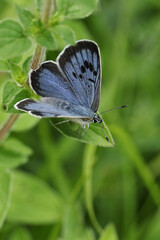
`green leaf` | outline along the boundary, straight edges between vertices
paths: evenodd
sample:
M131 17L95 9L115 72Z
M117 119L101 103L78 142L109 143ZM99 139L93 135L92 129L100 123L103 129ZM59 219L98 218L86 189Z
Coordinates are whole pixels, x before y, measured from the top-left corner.
M57 49L57 43L55 37L51 34L49 30L44 30L42 33L37 36L36 41L41 45L45 47L49 50L53 50Z
M0 71L5 72L10 71L10 63L18 64L22 59L21 55L20 57L16 57L4 60L0 60Z
M76 20L67 20L66 22L65 20L65 25L69 27L73 30L76 37L76 39L80 40L81 39L92 39L93 36L90 33L88 29L84 23L84 22Z
M65 123L57 125L54 124L60 122L60 120L56 119L52 119L51 122L56 129L61 133L66 136L72 138L81 142L92 144L99 146L108 147L113 147L114 143L114 141L110 132L108 128L104 122L103 121L101 125L106 135L109 139L110 142L108 142L105 138L101 129L99 125L94 123L91 123L88 130L85 132L83 136L82 135L84 129L81 129L81 131L79 131L78 125L73 123Z
M23 89L19 91L14 97L10 103L9 101L9 103L6 107L7 112L12 113L22 113L22 112L16 109L15 109L14 105L19 101L23 99L28 98L30 95L28 91L24 89Z
M16 222L20 222L32 224L43 224L56 222L61 220L64 207L64 204L62 200L59 195L44 182L41 180L29 174L24 173L19 171L14 173L14 182L13 189L12 198L7 218L9 221Z
M21 89L16 83L10 81L6 82L6 83L3 88L2 97L2 103L5 104L9 103L14 97L16 93L20 91Z
M0 60L0 72L5 72L10 71L10 67L7 60Z
M10 168L14 168L27 162L29 156L32 154L32 150L21 142L14 138L9 138L1 145L0 158L0 165L1 167Z
M8 210L10 202L11 195L12 183L12 178L11 173L7 170L2 170L0 167L0 228L1 228L6 217Z
M63 219L64 219L62 227L62 239L67 240L74 239L93 240L95 239L93 233L84 227L83 216L82 210L81 208L76 206L76 204L72 204L74 205L68 205L66 208L65 214Z
M24 71L17 65L13 63L10 64L11 73L13 78L18 84L23 85L25 83L26 79L26 75Z
M20 20L23 24L25 28L29 28L32 23L33 18L34 20L34 15L28 10L27 10L24 8L18 5L16 5L16 9Z
M17 22L13 20L5 20L1 22L0 23L0 57L1 59L5 58L9 58L21 55L30 48L31 44L31 42L28 38L24 36L23 30L20 24Z
M65 46L70 44L71 45L75 44L75 35L71 28L65 25L56 25L58 26L54 26L52 30L54 34L55 35L60 49L64 48Z
M108 224L104 231L102 233L99 239L100 240L118 240L118 236L116 232L116 230L113 224Z
M18 56L16 57L10 58L7 60L11 63L17 64L21 62L19 61L21 61L23 57L22 56Z
M31 64L33 56L29 56L24 62L22 67L24 72L25 72L26 75L28 75L28 73L31 67Z
M75 0L57 0L58 11L62 12L63 11L65 16L68 18L76 19L80 18L84 18L90 15L95 10L97 6L98 0Z
M40 120L40 118L37 118L28 114L21 114L17 121L15 123L12 129L12 130L17 132L22 131L26 131L34 127Z
M32 238L30 232L29 233L28 229L21 227L19 227L13 230L11 236L10 234L9 240L32 240Z

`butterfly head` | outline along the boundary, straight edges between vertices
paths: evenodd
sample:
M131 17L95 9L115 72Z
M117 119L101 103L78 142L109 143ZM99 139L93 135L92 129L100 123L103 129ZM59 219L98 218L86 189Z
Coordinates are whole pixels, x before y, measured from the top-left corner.
M93 122L96 123L102 123L102 120L96 113L93 118Z

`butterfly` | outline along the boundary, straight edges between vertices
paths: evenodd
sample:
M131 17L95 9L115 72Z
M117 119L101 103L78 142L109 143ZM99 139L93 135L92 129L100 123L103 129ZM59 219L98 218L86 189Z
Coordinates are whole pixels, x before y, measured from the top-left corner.
M45 118L66 118L66 121L72 121L77 122L87 129L92 122L101 124L102 120L96 112L98 109L100 100L101 84L101 61L99 48L96 42L88 40L80 40L73 46L70 45L64 48L57 58L56 62L52 61L46 61L42 63L38 69L29 71L29 83L34 92L41 97L40 101L27 98L20 101L15 104L15 108L23 111L35 116ZM105 136L108 141L108 138Z

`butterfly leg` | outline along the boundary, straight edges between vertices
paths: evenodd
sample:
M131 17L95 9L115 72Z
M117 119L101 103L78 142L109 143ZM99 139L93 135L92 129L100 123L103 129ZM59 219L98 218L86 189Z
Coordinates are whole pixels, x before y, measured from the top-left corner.
M72 120L68 119L57 123L55 123L55 125L59 125L70 121Z
M88 129L89 128L89 124L84 124L82 127L84 130L81 135L82 137Z

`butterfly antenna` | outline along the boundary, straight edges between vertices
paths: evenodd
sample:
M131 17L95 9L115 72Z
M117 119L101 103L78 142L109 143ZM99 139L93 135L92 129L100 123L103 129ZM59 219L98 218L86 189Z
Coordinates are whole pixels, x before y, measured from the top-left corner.
M98 122L100 127L102 131L104 136L108 142L110 142L103 129L100 123Z
M105 111L100 113L101 114L111 111L116 109L128 107L128 105L124 105L122 106L116 107Z

